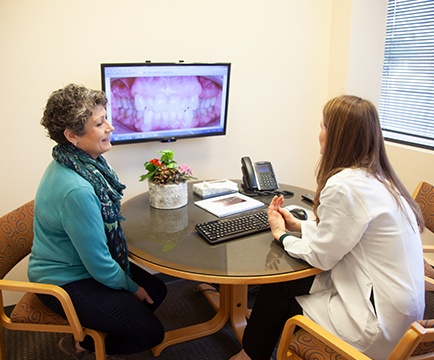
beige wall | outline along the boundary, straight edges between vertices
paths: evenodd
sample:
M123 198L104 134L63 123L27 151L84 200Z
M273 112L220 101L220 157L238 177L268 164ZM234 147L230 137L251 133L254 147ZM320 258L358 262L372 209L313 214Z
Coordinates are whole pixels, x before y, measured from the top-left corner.
M133 0L117 1L1 0L0 5L0 129L2 136L0 143L0 162L2 166L0 181L0 215L33 198L40 178L51 157L52 142L47 139L39 121L46 99L52 91L70 82L82 83L90 87L100 88L100 62L174 61L197 62L232 62L232 73L227 136L185 140L170 144L150 143L116 146L105 156L127 186L125 200L148 189L136 180L143 171L142 163L164 148L174 149L177 162L190 164L199 179L240 178L240 158L248 154L254 160L269 160L273 162L279 181L315 189L314 168L318 158L317 137L322 106L328 98L348 91L368 98L378 104L380 84L387 0L274 0L267 3L261 0L221 0L217 1L195 0ZM421 178L434 183L433 152L389 145L388 149L393 163L409 189L413 189ZM25 264L19 271L20 276L25 276Z
M100 62L178 61L182 58L186 62L232 62L232 69L227 136L180 141L169 145L157 143L118 146L105 155L127 186L126 199L146 190L146 185L136 180L143 171L142 164L159 150L169 147L173 149L179 162L190 164L198 178L240 177L240 158L246 154L257 160L271 160L274 164L280 181L314 187L313 169L318 153L316 136L321 106L327 98L330 32L332 1L301 1L273 0L272 7L259 0L180 1L174 0L76 1L72 2L53 0L1 0L0 5L0 27L2 54L0 61L2 85L0 89L0 128L3 135L0 147L3 168L0 186L0 215L34 197L40 177L51 158L53 142L46 138L39 121L46 99L52 91L70 82L82 83L100 89Z

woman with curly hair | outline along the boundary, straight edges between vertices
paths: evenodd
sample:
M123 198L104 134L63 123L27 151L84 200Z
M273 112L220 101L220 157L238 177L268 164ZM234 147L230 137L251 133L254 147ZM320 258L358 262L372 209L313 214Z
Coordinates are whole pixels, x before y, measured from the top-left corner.
M29 260L28 275L31 281L59 285L68 292L83 326L108 333L105 341L108 358L116 358L109 355L134 353L147 350L161 343L164 337L164 328L153 312L165 298L167 290L163 282L128 260L128 249L121 225L120 203L125 187L119 180L117 175L101 155L111 149L110 135L114 128L106 120L106 98L104 93L81 86L71 84L52 93L47 102L41 123L47 130L49 135L57 144L52 151L53 160L48 166L42 178L35 197L34 242ZM61 350L75 359L93 359L94 344L90 337L79 343L74 341L71 335L61 339L59 345ZM55 298L48 295L38 295L43 303L59 314L64 315L61 305Z

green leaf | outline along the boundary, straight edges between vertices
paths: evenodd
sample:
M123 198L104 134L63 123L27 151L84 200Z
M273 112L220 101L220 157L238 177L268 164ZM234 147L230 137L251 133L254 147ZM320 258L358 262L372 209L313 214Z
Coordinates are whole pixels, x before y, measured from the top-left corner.
M174 155L174 151L170 150L169 150L158 151L161 155L161 159L160 161L165 164L168 165L176 163L173 159Z

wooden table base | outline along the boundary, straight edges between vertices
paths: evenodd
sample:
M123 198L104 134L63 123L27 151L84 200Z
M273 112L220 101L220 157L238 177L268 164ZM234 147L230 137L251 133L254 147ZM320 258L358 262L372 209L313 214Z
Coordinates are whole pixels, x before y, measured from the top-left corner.
M166 347L179 343L203 337L214 333L218 331L230 320L233 329L237 339L241 343L244 330L246 323L246 319L249 315L247 303L247 285L235 285L221 284L219 292L209 284L203 283L196 287L197 291L202 291L205 296L211 304L217 311L214 317L208 321L198 324L166 332L163 342L152 349L153 356L159 356Z

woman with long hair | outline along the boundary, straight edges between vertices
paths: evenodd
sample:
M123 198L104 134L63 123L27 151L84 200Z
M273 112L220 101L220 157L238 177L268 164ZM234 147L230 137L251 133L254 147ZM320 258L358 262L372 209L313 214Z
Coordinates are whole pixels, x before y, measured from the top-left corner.
M284 196L274 197L269 206L268 216L272 234L282 245L289 255L307 261L310 265L325 271L315 276L288 282L262 285L255 302L243 339L243 350L230 359L269 360L286 320L294 315L303 314L373 359L385 359L413 321L422 318L425 304L423 258L420 232L424 225L420 210L394 171L387 156L377 111L373 103L355 96L343 95L330 100L324 107L319 138L321 157L317 170L317 187L313 209L317 221L300 221L283 208ZM288 234L293 231L302 233L300 237Z

